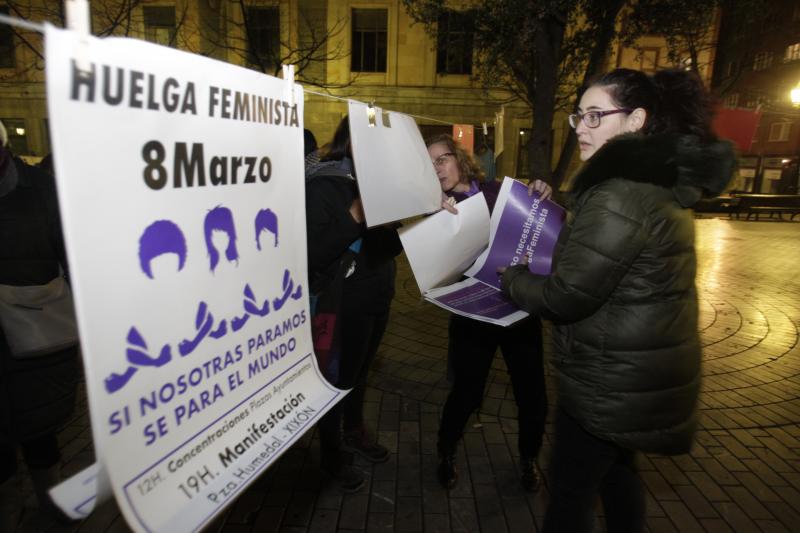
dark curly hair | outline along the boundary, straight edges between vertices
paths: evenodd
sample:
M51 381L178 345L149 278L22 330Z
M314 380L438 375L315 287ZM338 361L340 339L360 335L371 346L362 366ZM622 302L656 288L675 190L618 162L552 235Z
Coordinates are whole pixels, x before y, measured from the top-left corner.
M474 180L482 181L485 175L483 170L475 158L465 150L461 146L450 134L442 134L429 138L426 142L426 146L429 147L435 144L441 143L447 146L448 151L455 154L460 176L460 181L467 184Z
M661 70L650 76L642 72L629 69L620 68L601 75L590 82L589 87L603 87L619 107L632 109L641 108L647 112L647 119L641 131L645 134L668 133L678 133L695 135L705 142L714 141L716 137L712 130L711 123L713 116L713 101L698 75L694 72L676 69Z
M340 160L346 157L352 158L351 140L348 115L345 115L341 120L336 129L332 141L322 148L320 161L329 161Z

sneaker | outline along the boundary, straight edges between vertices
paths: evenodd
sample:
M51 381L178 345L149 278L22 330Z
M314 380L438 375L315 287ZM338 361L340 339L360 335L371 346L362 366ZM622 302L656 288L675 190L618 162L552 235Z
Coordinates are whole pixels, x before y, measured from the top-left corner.
M369 461L375 463L381 463L387 461L390 456L389 450L385 447L377 443L374 439L370 438L365 430L361 429L349 431L343 432L343 442L342 446L343 450L353 453L357 453Z
M520 458L521 482L523 487L526 492L536 492L540 488L541 482L541 476L538 467L534 458L522 456Z
M455 452L450 452L448 453L440 454L440 462L437 471L437 477L443 488L449 490L455 487L458 479L458 474L456 466L456 456Z
M334 471L326 470L325 471L336 483L339 486L341 490L347 493L353 493L357 492L361 489L365 482L364 476L356 469L350 465L343 465Z

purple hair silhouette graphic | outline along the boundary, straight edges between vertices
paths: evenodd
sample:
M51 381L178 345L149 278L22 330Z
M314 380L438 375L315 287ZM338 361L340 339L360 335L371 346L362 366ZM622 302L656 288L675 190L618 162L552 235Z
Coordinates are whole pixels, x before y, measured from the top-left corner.
M274 247L278 247L278 219L276 214L268 208L267 209L263 209L258 212L255 219L255 230L257 249L261 250L260 238L263 230L266 230L274 234Z
M229 236L228 245L225 251L225 255L228 261L238 261L238 253L236 247L236 232L232 212L228 208L221 206L217 206L209 211L205 217L204 228L205 240L210 260L210 268L213 273L219 261L219 254L212 241L212 235L214 231L223 231Z
M153 259L167 253L176 253L179 259L178 271L182 270L186 262L187 250L185 238L179 227L173 222L169 220L158 220L145 229L139 241L139 258L141 269L149 278L154 279L151 269L151 263Z

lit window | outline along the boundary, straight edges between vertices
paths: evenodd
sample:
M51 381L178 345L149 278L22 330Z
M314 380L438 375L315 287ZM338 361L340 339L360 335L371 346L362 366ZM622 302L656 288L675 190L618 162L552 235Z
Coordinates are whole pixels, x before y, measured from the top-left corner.
M726 107L733 108L737 107L739 103L739 94L737 93L733 93L728 95L725 99L725 103Z
M175 10L174 6L145 6L143 9L145 38L147 41L166 46L175 46L176 24Z
M351 72L387 72L387 43L388 11L384 9L352 9L352 33Z
M754 71L763 70L767 68L772 65L773 56L772 52L760 52L754 55L753 68Z
M787 47L785 52L784 61L788 62L800 59L800 43L796 43Z
M787 122L779 122L773 123L770 127L768 141L773 142L788 141L791 129L791 123Z
M24 119L2 118L1 120L6 129L8 136L8 144L11 152L17 155L29 155L30 153L28 143L27 130Z

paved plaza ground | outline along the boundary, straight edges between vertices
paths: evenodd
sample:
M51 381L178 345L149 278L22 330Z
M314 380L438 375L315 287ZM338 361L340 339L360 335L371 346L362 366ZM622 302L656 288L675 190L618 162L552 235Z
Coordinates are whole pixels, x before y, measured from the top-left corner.
M797 330L800 325L800 223L752 222L710 218L697 220L699 267L700 325L704 350L704 381L700 405L701 425L691 454L675 457L643 456L639 466L648 491L647 524L650 532L800 532L800 349ZM518 482L515 407L502 357L496 358L480 414L471 421L457 460L462 475L456 488L448 493L437 484L435 443L439 412L448 391L446 375L447 312L422 302L406 261L401 258L390 324L369 378L366 412L382 443L393 451L389 462L374 466L358 459L354 462L369 480L359 493L344 495L318 472L318 446L309 434L300 441L230 507L212 527L227 533L368 531L383 532L532 532L540 528L549 493L545 486L537 495L526 494ZM113 502L102 505L83 524L68 528L56 526L33 508L32 495L19 531L129 531ZM89 422L84 399L74 420L60 435L66 473L76 472L93 461ZM548 423L548 436L539 462L546 471L552 426ZM551 349L548 335L545 341L548 355Z

